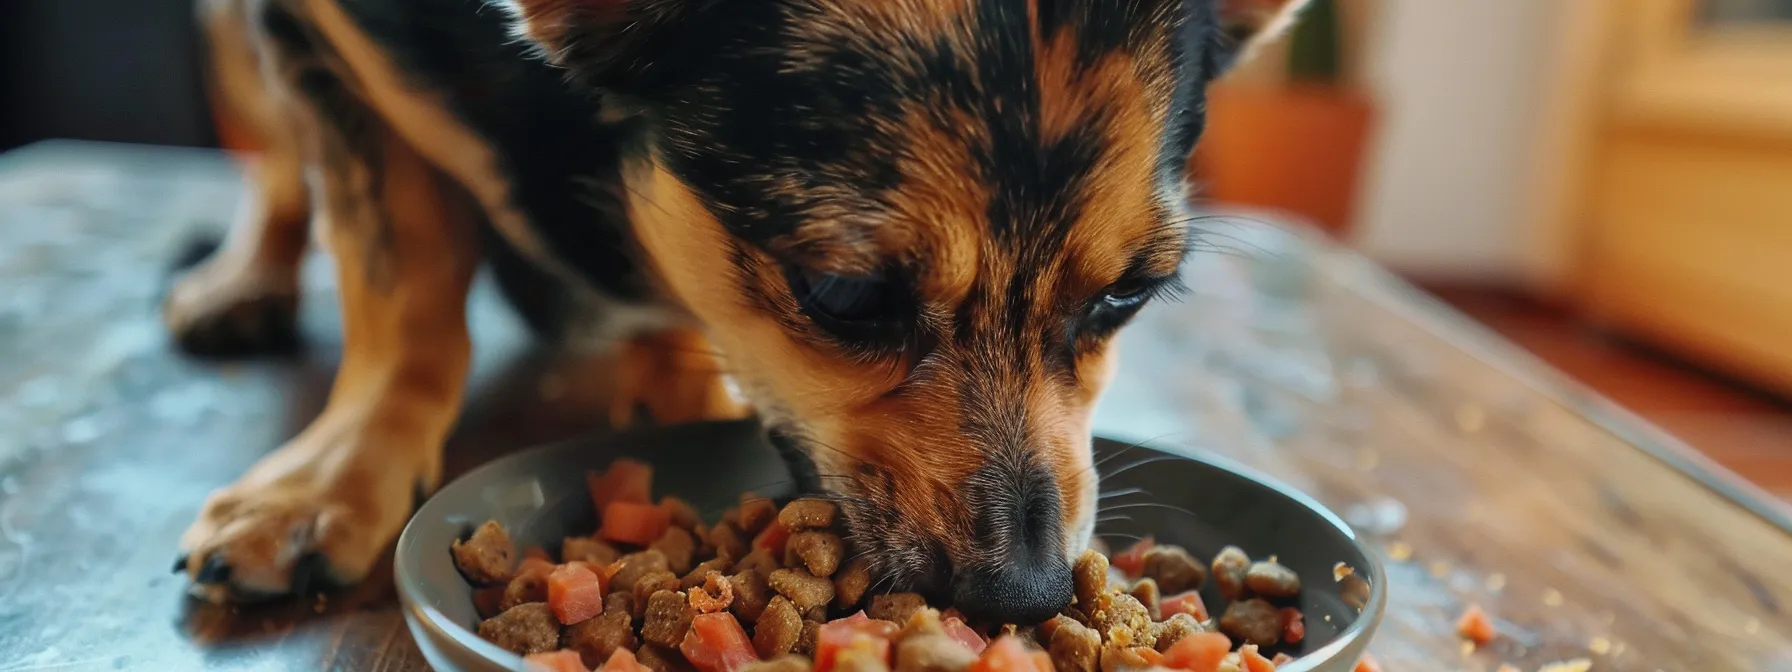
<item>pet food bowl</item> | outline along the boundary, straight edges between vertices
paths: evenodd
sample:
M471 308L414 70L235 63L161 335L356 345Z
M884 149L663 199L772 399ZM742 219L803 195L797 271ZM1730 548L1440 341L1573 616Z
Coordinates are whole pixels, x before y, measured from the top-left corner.
M677 426L539 446L486 464L449 483L420 508L398 540L395 563L396 581L408 626L429 663L441 672L514 672L522 669L522 659L479 638L474 631L477 617L471 588L458 572L450 554L451 543L486 519L501 522L519 546L555 547L563 537L588 534L597 527L584 474L626 455L655 465L654 492L685 498L711 521L748 489L774 498L793 487L783 462L755 422L729 422ZM1306 638L1290 652L1300 657L1278 672L1351 672L1381 618L1385 603L1385 579L1380 564L1344 522L1306 495L1244 467L1211 456L1188 457L1097 438L1097 459L1121 450L1126 454L1101 462L1103 491L1137 491L1112 501L1151 503L1123 508L1127 520L1098 528L1117 551L1137 536L1152 535L1161 543L1182 545L1198 558L1210 558L1225 545L1238 545L1253 557L1274 556L1304 579L1299 606L1306 616ZM1201 590L1208 605L1225 604L1211 580ZM1334 582L1334 568L1341 563L1355 569L1351 577Z

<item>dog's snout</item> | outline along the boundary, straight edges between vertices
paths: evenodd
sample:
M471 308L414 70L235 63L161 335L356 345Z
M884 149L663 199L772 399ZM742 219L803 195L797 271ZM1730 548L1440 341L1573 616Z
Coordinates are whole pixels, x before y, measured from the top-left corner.
M1032 624L1048 619L1070 603L1073 595L1071 568L1065 552L1065 534L1062 521L1063 504L1050 473L1044 469L1027 466L999 473L986 472L972 489L974 508L971 513L979 552L977 561L961 566L953 578L953 599L958 608L975 619L1003 623Z
M986 622L1032 624L1049 619L1071 603L1074 591L1070 565L1059 553L1044 553L1030 549L1024 553L1011 554L1007 561L969 568L954 578L953 597L955 605L971 618Z

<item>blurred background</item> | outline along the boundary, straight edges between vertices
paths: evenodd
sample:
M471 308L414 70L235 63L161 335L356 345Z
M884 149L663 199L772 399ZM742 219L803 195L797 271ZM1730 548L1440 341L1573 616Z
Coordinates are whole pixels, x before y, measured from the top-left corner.
M1792 0L1321 0L1293 36L1215 88L1208 139L1192 162L1210 200L1297 214L1784 498L1792 494L1792 134ZM52 137L195 146L233 146L231 129L214 126L203 95L191 0L9 0L0 28L0 150Z

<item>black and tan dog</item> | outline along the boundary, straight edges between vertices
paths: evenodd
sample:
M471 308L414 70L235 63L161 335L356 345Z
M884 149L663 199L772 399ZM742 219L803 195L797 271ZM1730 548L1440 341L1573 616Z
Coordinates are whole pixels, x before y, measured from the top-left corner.
M1112 371L1111 335L1145 303L1173 287L1188 242L1184 161L1202 130L1205 85L1292 15L1299 0L205 0L216 88L236 121L256 132L266 152L253 171L255 200L222 249L180 281L165 306L166 321L184 345L201 350L257 348L292 324L299 259L314 234L336 258L347 349L327 407L308 428L209 499L180 544L195 593L215 601L281 594L319 571L341 581L361 578L405 522L416 492L439 483L443 440L456 418L470 358L464 306L475 265L487 258L533 324L551 337L613 344L620 351L618 419L643 406L661 421L742 415L729 382L844 506L852 537L891 585L954 599L966 613L1009 622L1037 622L1070 600L1069 562L1090 537L1096 499L1089 431L1092 405Z

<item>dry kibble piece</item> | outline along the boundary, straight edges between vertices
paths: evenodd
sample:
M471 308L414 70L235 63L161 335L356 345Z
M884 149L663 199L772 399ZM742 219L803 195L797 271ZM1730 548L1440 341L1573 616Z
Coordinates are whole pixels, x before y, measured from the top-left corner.
M1127 646L1153 646L1152 620L1144 605L1130 595L1124 594L1111 594L1106 596L1106 607L1090 615L1095 622L1093 627L1104 636L1105 640Z
M689 603L685 594L679 591L661 590L650 596L645 610L641 635L644 640L652 644L675 648L683 641L697 612Z
M632 587L633 604L635 608L632 613L638 618L642 616L651 596L659 591L677 591L680 587L678 577L669 571L658 571L649 573L639 578Z
M827 620L827 605L818 605L802 612L802 618L806 621L810 621L824 624Z
M1056 672L1094 672L1099 668L1102 637L1094 630L1068 619L1057 619L1057 626L1051 631L1047 648L1055 668Z
M798 609L805 611L819 605L824 605L834 598L834 584L828 579L814 576L804 570L792 569L782 569L772 573L767 582L772 589L789 598Z
M707 578L708 573L713 572L721 573L725 576L731 574L732 564L731 560L725 556L710 559L700 563L682 578L680 588L686 590L704 585Z
M625 612L607 612L568 628L561 644L562 648L570 648L579 651L581 659L588 665L601 665L618 649L635 650L639 645L630 615Z
M743 571L729 577L735 596L734 601L730 609L741 622L756 622L774 595L764 576L752 571Z
M1177 642L1189 635L1201 633L1206 631L1202 624L1187 613L1178 613L1173 615L1161 623L1153 623L1154 646L1159 652L1166 651Z
M836 589L835 606L843 611L858 604L862 599L871 581L869 565L865 558L860 557L848 562L845 567L838 571L834 577Z
M791 530L828 529L834 526L837 516L837 506L831 502L818 499L798 499L785 506L778 516L778 521Z
M1154 579L1144 578L1135 583L1128 593L1140 602L1147 610L1152 621L1161 621L1160 601L1162 596Z
M748 664L742 668L739 672L810 672L812 668L811 661L804 657L793 655L784 655L772 659Z
M1110 646L1102 649L1100 656L1100 665L1102 672L1123 672L1137 670L1145 670L1160 666L1161 662L1155 662L1153 657L1145 652L1153 650L1143 647L1124 647ZM1156 656L1155 659L1161 660L1161 656Z
M915 593L895 593L873 596L866 612L870 618L898 623L907 623L919 611L928 607L925 598Z
M695 668L689 664L687 660L677 648L650 644L645 644L636 653L637 660L640 664L653 672L695 672Z
M495 521L487 521L476 529L466 541L455 540L450 547L457 566L465 577L475 584L486 584L501 583L509 579L517 554L517 549L502 526Z
M500 610L507 610L519 605L534 602L546 602L548 598L547 584L549 575L554 571L554 565L536 565L518 573L504 587L499 606Z
M702 523L701 517L694 507L687 502L677 497L667 496L661 498L659 505L668 512L673 526L693 531Z
M625 613L630 614L634 613L634 599L632 594L627 592L612 592L604 597L604 612L609 613Z
M1300 591L1300 581L1298 576L1290 569L1276 562L1258 562L1251 565L1247 571L1245 578L1246 588L1260 596L1270 598L1286 598L1298 595Z
M1173 594L1198 589L1205 580L1207 569L1197 562L1181 547L1169 545L1160 545L1152 548L1144 554L1143 576L1154 579L1162 592Z
M744 536L735 524L725 520L718 523L709 530L705 539L710 547L716 550L717 554L724 554L732 558L742 558L747 555L749 548L748 540L750 537Z
M769 577L772 572L783 568L783 564L768 549L755 549L740 559L736 566L736 571L753 571L764 577Z
M734 598L732 586L732 582L718 572L712 572L707 576L703 586L687 591L690 604L701 613L714 613L723 611L729 608Z
M667 559L668 569L676 574L684 574L691 569L696 548L695 538L686 529L674 526L669 528L659 539L649 546L650 549L660 551Z
M776 518L778 513L776 505L769 499L748 492L742 494L739 510L739 524L742 532L749 538L757 534L764 529L766 525Z
M520 655L525 655L552 651L559 647L561 625L546 603L535 602L516 606L480 623L476 631L480 637L504 649Z
M785 564L793 567L799 562L814 575L824 577L833 575L838 568L845 552L845 544L839 536L831 532L821 531L801 531L793 534L787 542Z
M791 652L798 655L810 656L814 654L819 637L820 623L811 621L805 621L797 643Z
M768 659L791 652L796 646L804 628L804 622L799 612L789 599L781 595L773 598L754 624L754 647L762 659Z
M1235 546L1227 546L1216 555L1212 563L1212 573L1222 595L1228 600L1236 600L1244 594L1246 576L1252 563L1248 555L1241 549Z
M977 656L959 642L943 634L930 632L903 637L895 648L896 663L894 668L896 672L963 672L977 661Z
M666 557L659 551L651 549L626 555L619 560L621 566L609 583L608 591L633 591L635 584L643 577L653 573L669 571L669 565Z
M1283 628L1281 616L1278 610L1267 601L1255 598L1231 603L1219 620L1220 631L1238 641L1263 647L1273 646L1279 643Z
M614 546L592 537L567 537L563 539L561 550L561 558L563 562L584 561L594 563L601 566L609 565L621 557L620 553Z
M1077 604L1085 614L1090 612L1100 596L1106 591L1109 565L1108 558L1092 550L1085 550L1079 557L1073 567L1073 580Z

